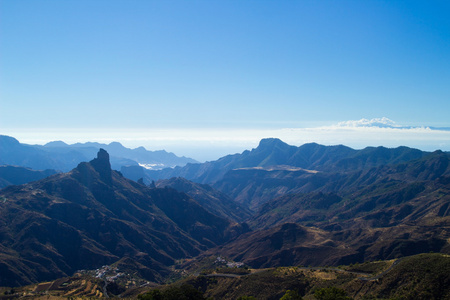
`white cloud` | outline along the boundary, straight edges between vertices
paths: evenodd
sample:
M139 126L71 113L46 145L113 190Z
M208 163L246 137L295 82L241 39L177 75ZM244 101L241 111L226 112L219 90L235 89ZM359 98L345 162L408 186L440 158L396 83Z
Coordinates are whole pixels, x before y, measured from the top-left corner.
M388 118L384 117L380 118L366 119L365 118L358 120L352 120L340 122L336 125L339 127L371 127L390 128L398 128L402 126L397 125L396 122L395 122Z

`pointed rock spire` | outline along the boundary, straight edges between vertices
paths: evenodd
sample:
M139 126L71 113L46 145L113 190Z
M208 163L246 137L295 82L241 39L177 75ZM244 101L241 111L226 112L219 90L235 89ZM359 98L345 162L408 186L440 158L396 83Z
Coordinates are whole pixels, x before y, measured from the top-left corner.
M105 150L101 148L97 154L97 158L93 159L90 163L99 174L102 180L106 183L110 183L112 182L111 167L109 156L109 155Z

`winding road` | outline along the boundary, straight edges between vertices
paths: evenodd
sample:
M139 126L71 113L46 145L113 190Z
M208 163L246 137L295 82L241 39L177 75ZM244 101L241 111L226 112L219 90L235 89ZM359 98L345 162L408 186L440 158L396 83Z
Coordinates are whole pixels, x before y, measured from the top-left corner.
M385 270L375 276L369 277L373 275L368 273L354 272L345 270L337 268L321 267L301 267L298 269L305 270L323 270L339 272L360 276L358 279L365 281L373 281L377 280L382 277L386 274L404 258L399 258L393 262L391 266L390 266ZM218 277L233 278L237 278L241 277L259 273L266 270L258 270L248 274L235 274L217 273L205 275L203 276L210 277Z

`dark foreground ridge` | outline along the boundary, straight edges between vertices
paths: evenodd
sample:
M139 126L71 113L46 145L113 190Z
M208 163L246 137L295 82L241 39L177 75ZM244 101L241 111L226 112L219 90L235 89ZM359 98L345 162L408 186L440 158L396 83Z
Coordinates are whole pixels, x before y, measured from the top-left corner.
M106 298L153 299L158 294L167 296L163 299L184 299L183 295L187 297L195 295L195 299L240 299L240 297L253 297L257 299L287 299L281 297L288 295L309 299L448 299L450 295L449 275L450 267L450 258L440 254L422 254L397 260L369 262L336 268L324 267L283 267L264 269L220 268L211 271L205 270L202 275L189 276L175 283L167 285L153 285L146 281L129 275L125 266L121 263L90 272L78 273L71 277L62 278L57 280L18 288L0 288L0 299L35 299L39 297L51 297L51 299L63 299L80 297L95 299ZM320 294L327 294L332 298L321 298ZM131 280L138 284L130 285Z

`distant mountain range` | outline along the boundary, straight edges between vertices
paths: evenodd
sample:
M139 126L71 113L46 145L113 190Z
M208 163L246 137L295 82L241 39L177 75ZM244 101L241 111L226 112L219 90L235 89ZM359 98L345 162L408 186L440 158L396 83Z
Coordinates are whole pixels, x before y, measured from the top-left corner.
M145 172L149 180L167 179L173 177L183 177L189 180L201 183L213 184L221 180L230 171L245 168L267 168L273 166L287 166L309 170L329 172L338 171L349 171L357 169L365 169L379 165L399 163L422 157L428 153L419 150L406 147L400 147L393 149L382 147L369 147L362 150L356 150L342 145L336 146L325 146L314 143L306 144L299 147L289 145L276 138L262 139L257 148L239 154L229 155L214 161L201 164L188 164L183 167L179 167L154 171L148 170Z
M113 142L109 144L92 143L92 142L69 145L60 141L51 142L43 146L22 144L14 138L8 136L0 135L0 165L10 165L30 168L36 170L42 170L51 169L66 172L74 168L81 162L93 159L100 148L106 149L111 156L111 164L113 169L119 170L124 166L140 166L150 169L156 169L169 168L177 166L183 166L189 163L197 163L192 159L184 157L177 157L174 153L169 153L163 150L157 151L149 151L142 147L134 149L130 149L123 146L117 142Z
M306 144L299 147L289 145L278 139L273 138L262 140L257 148L239 154L229 155L215 161L198 164L187 164L186 166L160 170L140 170L139 176L146 178L148 182L175 177L182 177L195 182L211 185L222 192L230 196L239 203L244 203L252 209L256 209L262 204L272 198L283 194L306 183L302 178L311 178L319 182L323 176L329 177L333 174L342 174L362 170L368 170L374 167L385 165L391 165L422 158L431 153L406 147L400 147L392 149L383 147L370 147L360 150L356 150L342 145L334 146L325 146L314 143ZM302 191L310 191L315 190L315 182L309 182ZM121 172L128 174L127 170L137 170L133 167L124 167ZM261 185L261 181L273 187L269 190ZM248 188L250 183L253 188Z

